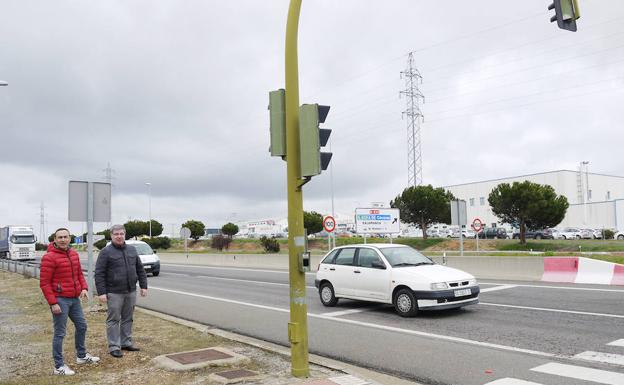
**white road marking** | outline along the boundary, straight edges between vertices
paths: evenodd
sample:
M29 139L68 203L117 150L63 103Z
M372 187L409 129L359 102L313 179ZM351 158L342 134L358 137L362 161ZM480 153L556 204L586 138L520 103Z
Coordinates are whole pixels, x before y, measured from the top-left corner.
M480 305L503 307L532 310L540 311L555 312L572 314L587 315L605 317L616 318L620 318L624 319L624 315L597 313L577 311L565 310L545 308L533 307L513 305L503 304L490 303L486 302L479 302Z
M323 313L322 315L328 317L337 317L345 315L354 314L369 311L377 310L383 307L384 306L374 306L372 307L366 307L355 309L346 310L327 313Z
M341 376L331 377L327 379L339 385L363 385L370 384L369 382L359 378L352 375L345 375Z
M584 359L587 360L624 366L624 355L609 353L589 351L585 351L574 356L580 359Z
M518 285L503 285L499 286L496 286L488 288L482 289L480 291L481 293L486 292L496 291L501 290L510 289L515 287Z
M249 280L241 279L229 278L219 277L203 276L199 276L204 279L233 281L240 282L268 285L289 286L289 284L281 283L276 283L263 281ZM315 286L306 286L306 288L313 289L317 290Z
M473 340L418 331L393 327L358 321L341 318L329 317L322 314L308 313L308 317L321 319L364 327L410 335L425 337L477 346L527 354L535 356L550 358L575 359L574 357L549 353L503 345ZM158 290L171 293L189 296L245 306L287 313L291 310L288 309L268 306L204 295L159 287L151 287L151 290Z
M201 265L179 264L172 264L166 263L168 264L161 264L161 266L187 267L207 269L230 270L236 271L257 272L270 273L289 274L289 270L268 270L249 268L236 268L232 267L210 266ZM308 272L305 274L316 275L312 272Z
M543 385L543 384L512 378L502 378L504 379L499 379L492 382L488 382L488 383L484 385Z
M588 381L596 383L611 385L620 385L624 384L624 374L608 371L557 363L549 363L530 369L533 371L565 377Z
M591 288L576 287L556 286L541 285L521 284L514 284L515 286L520 287L542 288L547 289L554 289L571 290L590 291L609 292L613 292L624 293L624 290L618 289L613 289ZM507 283L487 282L479 282L479 284L490 285L507 285Z
M607 345L614 346L619 346L624 347L624 339L621 339L614 341L607 344Z

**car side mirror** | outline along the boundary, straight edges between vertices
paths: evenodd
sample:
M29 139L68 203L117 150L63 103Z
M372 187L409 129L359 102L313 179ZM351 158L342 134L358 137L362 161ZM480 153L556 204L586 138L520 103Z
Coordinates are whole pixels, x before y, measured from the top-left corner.
M153 253L156 254L158 250L157 249L153 249Z
M379 269L386 269L386 267L384 263L378 260L376 261L372 261L371 266L371 267Z

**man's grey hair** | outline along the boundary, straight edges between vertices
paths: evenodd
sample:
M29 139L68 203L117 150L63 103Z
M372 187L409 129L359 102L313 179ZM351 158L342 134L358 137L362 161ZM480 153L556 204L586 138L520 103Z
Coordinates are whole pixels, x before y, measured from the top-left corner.
M124 233L125 235L126 231L124 226L119 224L116 224L112 226L110 230L111 234L112 234L116 231L122 230Z

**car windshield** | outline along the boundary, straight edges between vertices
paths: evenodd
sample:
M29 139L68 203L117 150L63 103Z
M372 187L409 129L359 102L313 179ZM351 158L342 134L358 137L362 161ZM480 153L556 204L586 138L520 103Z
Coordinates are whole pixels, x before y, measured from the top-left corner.
M390 247L388 248L382 248L380 249L382 253L393 267L410 266L416 266L428 264L434 264L431 260L420 253L414 249L410 247Z
M134 246L137 251L138 254L141 255L149 255L153 254L153 252L150 246L146 244L132 244L132 246Z
M15 244L31 244L35 242L34 237L33 235L13 235L11 238L11 242Z

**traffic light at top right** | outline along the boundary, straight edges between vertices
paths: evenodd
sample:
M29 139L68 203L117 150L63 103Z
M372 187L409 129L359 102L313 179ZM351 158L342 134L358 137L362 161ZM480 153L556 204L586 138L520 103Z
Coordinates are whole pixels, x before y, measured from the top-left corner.
M330 108L329 106L314 104L304 104L300 106L299 118L300 124L300 148L301 170L301 176L305 178L309 178L319 174L328 167L332 156L332 152L322 152L321 148L327 144L331 130L326 128L320 128L319 124L324 123Z
M555 15L551 17L550 22L557 22L559 28L571 31L577 31L576 21L580 16L577 0L554 0L552 4L549 5L548 10L555 10Z

